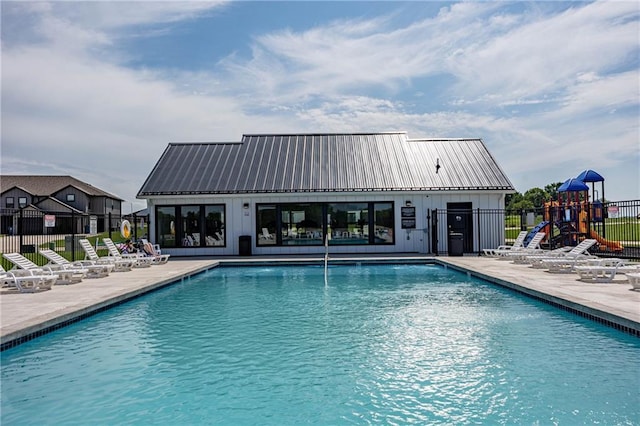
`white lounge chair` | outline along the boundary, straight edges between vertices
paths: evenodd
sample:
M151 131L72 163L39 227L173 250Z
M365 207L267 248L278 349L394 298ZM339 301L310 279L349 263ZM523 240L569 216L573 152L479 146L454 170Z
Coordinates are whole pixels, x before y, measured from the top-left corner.
M640 265L628 265L625 261L618 259L608 259L604 258L597 261L588 261L586 265L579 265L575 266L574 271L580 276L580 280L587 282L612 282L617 274L640 273Z
M500 260L512 260L516 263L522 263L518 261L527 255L536 253L540 251L540 244L544 238L546 234L545 232L537 232L532 238L529 242L526 247L519 248L505 252L504 254L501 254L496 257Z
M40 249L39 253L49 261L49 265L55 265L64 269L87 269L87 278L99 278L108 276L114 270L114 265L108 264L97 264L96 262L89 260L76 261L72 262L68 260L55 251L50 249Z
M113 241L109 238L103 238L103 241L107 248L109 252L109 256L119 260L125 259L133 261L133 267L139 268L144 267L149 267L152 265L153 259L147 257L141 254L133 253L124 254L120 252Z
M59 276L55 274L37 274L30 270L26 270L6 271L0 264L0 280L2 283L2 287L14 287L19 291L23 293L32 293L51 290L52 286L57 280Z
M626 273L626 276L628 280L631 285L633 290L640 291L640 272L636 273Z
M526 257L526 263L530 263L532 267L540 269L548 268L548 265L555 261L561 268L563 263L571 262L573 264L575 260L580 260L595 259L596 257L588 254L588 249L592 247L597 241L594 239L584 239L581 243L567 251L563 250L554 250L547 253L530 255Z
M596 239L587 239L582 242L565 254L560 256L556 256L552 258L540 259L539 265L540 268L545 269L552 273L569 273L574 271L574 269L581 261L597 259L597 257L589 254L587 250L596 243Z
M58 275L58 279L56 280L56 284L73 284L81 282L85 278L88 271L85 269L66 269L50 265L40 266L18 253L3 253L3 256L12 263L19 269L30 270L35 274L42 275L43 273L54 274Z
M159 244L152 244L145 239L141 239L143 246L143 250L146 256L153 258L153 264L163 264L168 262L170 255L168 254L161 254L161 250Z
M110 264L114 266L114 272L122 272L131 271L134 263L132 260L122 259L117 259L109 256L105 257L100 257L95 250L91 244L88 239L80 239L79 242L81 246L85 252L85 259L91 260L99 264Z
M508 251L522 247L525 239L528 234L528 231L521 231L516 238L512 245L501 245L494 249L483 249L483 255L491 257L498 257L497 252L504 253L502 252Z

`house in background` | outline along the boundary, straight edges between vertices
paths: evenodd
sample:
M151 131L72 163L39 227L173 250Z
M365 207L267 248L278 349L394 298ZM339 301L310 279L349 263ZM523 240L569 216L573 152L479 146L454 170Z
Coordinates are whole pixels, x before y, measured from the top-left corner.
M44 215L55 216L55 230L51 233L88 233L90 223L96 232L104 232L109 228L108 217L112 217L111 227L114 228L121 215L122 199L116 196L70 176L18 175L0 175L0 206L1 214L0 232L4 234L21 232L27 234L42 234L44 230ZM28 211L28 215L20 220L20 210Z
M245 134L240 142L216 143L170 143L137 194L137 198L146 200L150 221L149 237L167 252L176 255L225 255L323 253L326 235L331 253L422 253L443 251L447 245L447 238L435 238L436 234L463 234L465 251L480 251L480 244L491 248L504 242L504 222L481 240L477 237L485 219L472 220L472 209L503 209L506 194L515 192L513 186L480 139L409 139L404 131L384 133L331 134ZM434 216L438 209L450 212L438 222Z

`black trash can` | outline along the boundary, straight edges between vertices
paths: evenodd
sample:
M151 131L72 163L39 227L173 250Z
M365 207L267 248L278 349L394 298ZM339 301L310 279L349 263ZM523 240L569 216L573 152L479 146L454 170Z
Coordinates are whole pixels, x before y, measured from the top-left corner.
M242 256L251 256L251 236L249 235L242 235L240 236L239 237L239 255Z
M34 253L36 252L35 245L31 244L21 245L21 253Z
M464 241L463 235L462 233L451 232L449 235L448 248L448 252L449 256L463 256L464 249L463 245Z

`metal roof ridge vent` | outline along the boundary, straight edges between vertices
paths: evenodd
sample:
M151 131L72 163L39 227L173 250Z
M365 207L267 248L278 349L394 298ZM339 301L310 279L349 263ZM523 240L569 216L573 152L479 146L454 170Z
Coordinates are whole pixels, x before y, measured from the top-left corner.
M483 139L479 138L410 138L412 139L407 139L407 142L452 142L473 141L480 141Z
M308 132L298 133L259 133L243 134L242 139L252 137L299 137L336 136L361 136L376 135L399 134L407 134L407 131L388 131L384 132L332 132L322 133L314 132L306 133Z
M218 142L212 141L204 141L200 142L194 141L196 142L171 142L170 141L169 146L186 146L193 145L191 146L202 145L241 145L245 142L241 141L222 141Z

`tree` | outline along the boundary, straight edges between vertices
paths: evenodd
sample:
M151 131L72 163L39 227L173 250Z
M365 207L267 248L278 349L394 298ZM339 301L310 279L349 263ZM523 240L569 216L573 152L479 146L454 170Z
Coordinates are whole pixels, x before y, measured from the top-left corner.
M544 202L549 200L550 198L549 194L544 190L540 188L532 188L527 190L524 195L524 199L530 201L533 207L542 207Z
M521 193L515 193L507 196L505 200L507 202L506 207L507 210L512 210L531 209L534 207L533 203L529 200L524 197Z
M549 200L552 200L557 199L558 191L557 192L558 188L563 184L560 182L554 182L556 183L551 183L547 185L544 187L544 191L548 194L549 198Z

